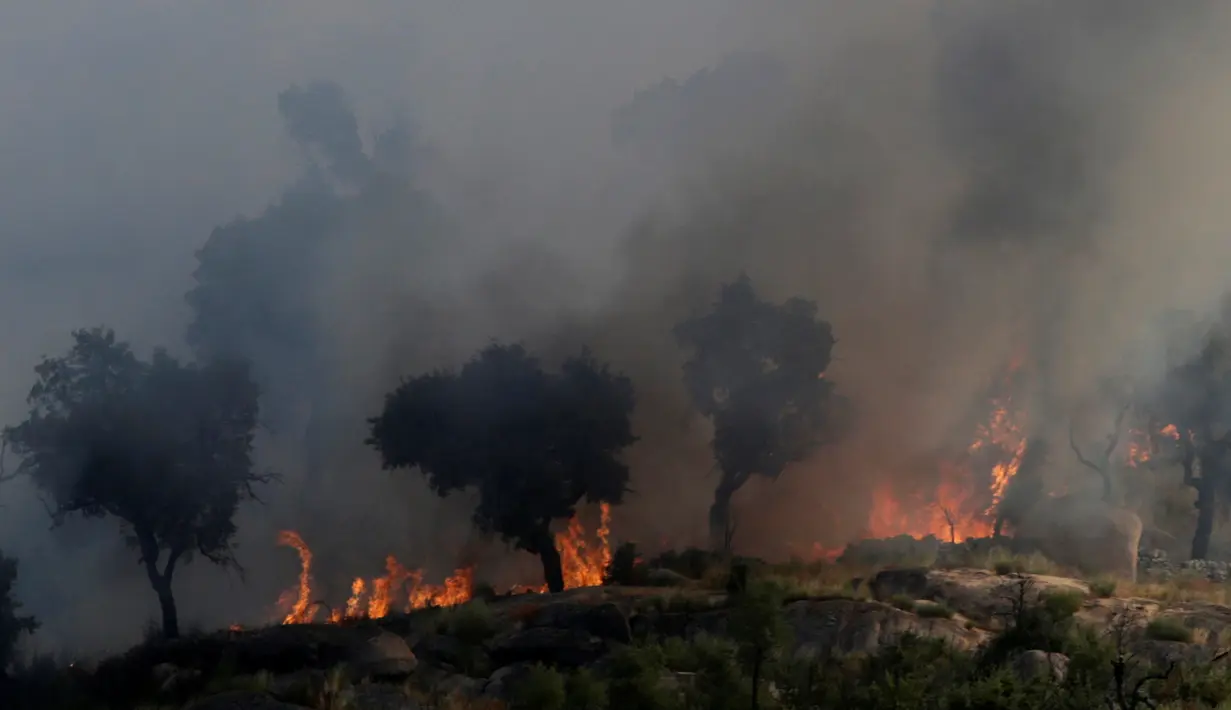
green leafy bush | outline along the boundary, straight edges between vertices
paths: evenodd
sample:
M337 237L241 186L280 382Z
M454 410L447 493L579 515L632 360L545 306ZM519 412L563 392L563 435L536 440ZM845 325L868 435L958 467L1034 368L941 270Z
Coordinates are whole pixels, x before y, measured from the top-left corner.
M477 599L446 610L441 619L442 631L454 637L465 645L478 645L495 635L497 628L495 614L489 605L481 599Z
M889 601L892 606L901 610L909 612L913 612L916 607L916 600L908 595L902 594L896 594L891 597Z
M1180 642L1192 642L1192 630L1177 619L1169 617L1159 617L1150 621L1146 627L1146 637L1154 640Z
M1115 596L1118 586L1118 582L1113 578L1100 578L1090 582L1089 585L1091 592L1094 596L1101 598L1109 598Z
M557 670L537 664L528 669L526 674L512 689L510 701L510 710L565 710L567 706L567 698L565 678Z
M919 604L916 608L917 615L922 618L942 618L946 619L954 617L955 611L943 603L928 602L930 603Z
M568 676L565 683L566 705L569 710L605 710L609 707L608 700L608 687L606 683L598 678L588 669L583 668Z
M677 710L680 705L679 695L661 681L666 670L664 654L660 646L650 644L625 647L612 654L608 672L608 699L610 708L636 708L640 710Z

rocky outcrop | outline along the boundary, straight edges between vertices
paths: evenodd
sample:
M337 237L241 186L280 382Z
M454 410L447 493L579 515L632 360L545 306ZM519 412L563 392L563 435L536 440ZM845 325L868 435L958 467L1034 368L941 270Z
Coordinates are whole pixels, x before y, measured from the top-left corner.
M1192 559L1192 560L1173 561L1165 551L1157 549L1140 551L1138 558L1139 575L1143 581L1167 581L1177 576L1204 578L1212 582L1224 583L1231 579L1231 564L1225 561Z
M880 602L839 599L819 601L805 600L789 604L784 611L796 645L796 652L823 657L853 653L874 653L894 643L905 634L941 638L959 648L974 648L986 638L986 634L974 628L967 628L963 618L924 618Z
M186 706L185 710L309 710L304 706L279 701L265 692L245 691L232 691L206 697L195 701Z
M602 639L582 629L539 626L516 630L495 639L489 644L487 650L493 667L497 668L518 663L540 663L567 668L577 668L593 662L606 653L608 647Z
M1057 682L1062 682L1068 673L1069 658L1063 654L1053 653L1035 649L1022 652L1013 658L1010 665L1018 676L1024 679L1046 676Z
M1081 496L1065 496L1041 501L1015 525L1014 538L1020 542L1032 545L1057 564L1092 574L1106 574L1136 581L1139 549L1143 526L1140 518L1135 512Z

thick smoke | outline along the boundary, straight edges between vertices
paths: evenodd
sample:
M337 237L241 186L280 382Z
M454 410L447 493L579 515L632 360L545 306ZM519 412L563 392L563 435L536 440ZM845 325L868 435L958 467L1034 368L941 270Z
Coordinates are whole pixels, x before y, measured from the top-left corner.
M968 434L972 408L1011 356L1023 356L1031 374L1030 433L1054 438L1108 376L1158 377L1168 345L1159 326L1173 307L1207 314L1227 288L1220 225L1226 224L1223 123L1228 10L1216 3L1006 1L712 3L664 0L582 5L560 1L407 4L376 1L349 5L309 2L241 10L136 2L76 8L74 21L35 11L1 11L4 95L24 97L0 116L8 364L0 388L7 420L17 419L36 355L61 351L70 328L105 322L143 347L157 343L183 350L195 250L239 213L256 220L314 165L346 208L304 271L278 270L299 258L290 246L257 281L286 291L308 328L301 348L267 355L271 372L285 359L309 374L272 389L268 409L286 416L262 438L262 454L288 477L241 520L246 581L194 564L176 581L187 623L257 622L295 573L294 554L271 545L278 527L296 526L321 553L325 584L376 571L389 551L440 576L467 558L494 575L517 576L516 557L470 538L465 500L437 501L413 478L382 473L362 443L364 423L399 377L459 362L490 339L519 340L551 361L588 344L636 381L640 443L630 452L636 495L616 516L617 537L681 545L701 542L713 479L707 428L686 406L671 324L714 299L718 285L745 271L766 298L814 298L839 337L832 377L860 409L852 440L737 496L740 546L773 556L819 541L833 546L861 532L870 484L911 476L911 461ZM1 546L23 560L20 594L45 623L44 647L98 649L134 641L155 602L130 553L96 520L48 534L42 510L19 480L6 486ZM354 192L374 174L392 177L385 192ZM1058 445L1054 466L1072 466Z

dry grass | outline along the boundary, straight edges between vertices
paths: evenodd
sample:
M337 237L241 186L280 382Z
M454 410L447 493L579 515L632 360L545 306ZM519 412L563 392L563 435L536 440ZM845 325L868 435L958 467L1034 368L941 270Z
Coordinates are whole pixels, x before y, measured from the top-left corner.
M1133 584L1122 583L1117 591L1119 596L1141 598L1168 604L1191 602L1203 602L1227 606L1231 606L1231 587L1228 583L1214 582L1203 577L1193 576L1178 576L1165 582L1149 582Z

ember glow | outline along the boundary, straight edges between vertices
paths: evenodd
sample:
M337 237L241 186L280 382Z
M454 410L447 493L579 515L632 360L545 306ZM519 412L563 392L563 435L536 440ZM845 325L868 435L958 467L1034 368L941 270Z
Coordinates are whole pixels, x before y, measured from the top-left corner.
M440 585L424 583L422 570L405 568L393 555L387 556L385 575L370 579L358 577L351 582L351 594L344 604L331 609L319 600L313 599L312 552L299 534L291 530L279 533L278 544L296 549L299 555L301 569L297 586L283 593L278 602L283 624L313 623L322 609L327 608L326 623L338 623L350 619L385 617L392 612L405 612L432 607L455 606L471 599L474 585L474 567L458 569ZM600 507L600 522L592 540L576 516L571 520L566 530L556 535L556 545L561 557L566 589L600 585L611 558L609 538L610 507L604 502ZM514 587L517 592L547 592L544 585L539 587Z
M1139 429L1134 429L1130 431L1124 462L1131 467L1137 467L1146 464L1155 456L1156 450L1155 444L1157 440L1152 438L1146 431ZM1157 436L1168 438L1176 441L1180 441L1180 433L1175 424L1169 424L1157 430Z

